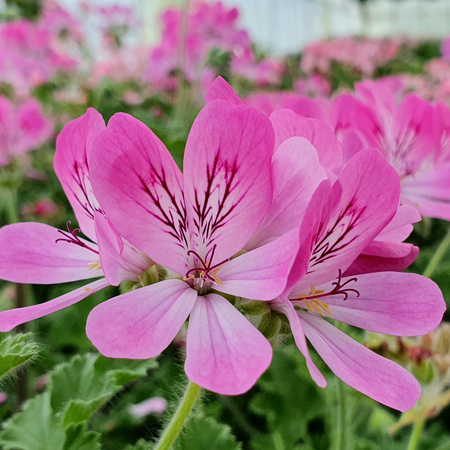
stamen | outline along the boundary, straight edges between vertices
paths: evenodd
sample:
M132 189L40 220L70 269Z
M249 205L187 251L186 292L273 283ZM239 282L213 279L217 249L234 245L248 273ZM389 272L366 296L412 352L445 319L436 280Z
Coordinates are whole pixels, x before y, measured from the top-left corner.
M60 238L55 240L55 244L61 241L75 244L83 248L85 248L99 255L98 251L90 247L80 239L76 234L81 232L80 228L71 229L71 223L69 220L67 223L68 232L62 231L63 230L58 230L59 233L63 235L63 236L68 239Z

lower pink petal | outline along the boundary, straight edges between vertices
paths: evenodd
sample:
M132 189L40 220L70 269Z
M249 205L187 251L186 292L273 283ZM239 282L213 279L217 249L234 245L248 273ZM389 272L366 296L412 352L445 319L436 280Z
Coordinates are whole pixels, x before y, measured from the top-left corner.
M198 297L190 317L187 341L187 356L185 366L185 370L189 379L206 389L224 395L240 395L250 389L270 364L272 356L272 349L269 343L259 331L236 309L224 298L215 294Z
M42 317L65 308L72 305L110 285L105 278L103 278L92 283L68 293L57 298L43 303L27 307L19 308L0 312L0 332L7 332L19 325Z
M327 381L311 359L307 345L301 322L292 304L288 301L279 301L281 302L271 303L271 309L285 314L289 321L291 329L296 345L305 358L308 369L312 378L317 384L318 386L323 388L327 386Z
M329 317L348 324L379 333L401 336L412 336L423 335L431 331L439 325L446 309L446 305L439 287L431 280L418 274L390 272L378 272L380 273L365 274L357 276L357 280L348 284L348 288L356 289L359 293L359 297L350 292L346 300L339 294L320 299L328 304L333 315ZM327 292L334 287L330 284L317 287ZM342 278L342 283L346 282L349 278Z
M87 335L92 342L103 355L114 358L147 359L159 355L171 342L186 320L197 298L197 292L180 280L167 280L121 295L99 305L92 310L87 321Z
M414 407L421 394L420 385L408 371L395 363L378 355L352 339L322 318L307 312L299 312L305 334L324 361L337 376L348 385L379 402L397 410L404 412Z

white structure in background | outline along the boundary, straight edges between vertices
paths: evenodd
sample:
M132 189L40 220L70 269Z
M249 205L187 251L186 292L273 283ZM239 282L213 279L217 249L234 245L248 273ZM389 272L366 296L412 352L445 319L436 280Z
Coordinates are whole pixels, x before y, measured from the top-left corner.
M226 5L239 7L241 14L241 25L248 30L253 40L262 47L275 54L282 54L296 52L310 42L324 38L355 35L373 37L385 37L395 35L405 35L415 37L442 38L450 33L450 0L368 0L364 6L357 0L222 0ZM184 5L188 0L90 0L91 4L104 5L116 3L136 8L137 16L142 18L145 24L142 37L148 42L157 42L161 29L157 19L162 9L172 5ZM76 0L60 0L62 4L71 9L77 4Z

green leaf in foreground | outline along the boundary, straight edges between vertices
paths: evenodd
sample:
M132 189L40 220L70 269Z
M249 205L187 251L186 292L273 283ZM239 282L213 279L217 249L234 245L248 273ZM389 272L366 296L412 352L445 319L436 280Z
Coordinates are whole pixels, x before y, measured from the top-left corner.
M154 444L152 442L148 442L143 439L141 439L134 445L129 445L123 450L151 450L154 448Z
M49 389L26 403L22 412L15 415L3 425L4 430L0 436L0 440L3 450L100 450L99 433L87 430L87 422L100 406L110 399L127 383L147 374L148 369L156 367L156 362L152 360L145 361L111 360L100 355L89 354L82 356L75 356L70 362L59 365L51 374Z
M6 335L0 342L0 379L6 376L23 365L31 362L36 357L40 350L39 346L33 341L30 334L16 334L12 335Z
M51 375L51 406L55 412L63 411L63 426L80 423L90 418L95 411L115 394L126 384L146 375L147 370L155 368L158 364L153 360L138 361L111 359L98 355L89 354L82 356L75 356L70 362L58 366Z
M218 423L215 419L208 417L193 417L188 423L180 436L177 440L175 446L175 450L238 450L242 449L241 443L237 442L235 436L232 435L230 426Z

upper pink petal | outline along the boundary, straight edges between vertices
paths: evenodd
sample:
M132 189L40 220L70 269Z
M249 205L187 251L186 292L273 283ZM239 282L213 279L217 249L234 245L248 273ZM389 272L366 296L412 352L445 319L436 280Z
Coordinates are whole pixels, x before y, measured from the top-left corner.
M223 284L217 284L214 288L219 291L229 294L256 300L271 300L281 294L285 287L288 275L298 248L298 229L294 229L281 237L263 246L253 250L227 262L223 266L217 274Z
M411 244L396 242L385 242L375 240L368 244L362 252L345 271L344 275L355 275L365 273L387 271L394 271L401 272L410 266L415 260L419 252L419 248Z
M327 178L326 172L319 162L315 148L306 139L299 137L294 137L286 140L278 147L272 158L273 192L273 199L269 210L262 224L246 245L246 249L251 249L264 244L292 229L299 226L313 194L320 182Z
M29 222L9 225L0 229L0 278L17 283L48 284L66 282L103 276L102 270L90 269L90 266L98 260L97 246L87 241L80 240L96 252L83 247L65 241L66 237L57 229L45 224Z
M136 249L130 244L123 241L122 237L120 236L107 218L101 212L95 212L94 216L95 224L95 230L97 235L101 266L105 276L112 285L116 286L125 280L132 281L137 281L140 275L150 267L153 263L150 259Z
M238 395L242 394L250 389L270 364L272 356L272 348L267 340L241 313L224 298L215 294L211 294L198 297L190 316L187 341L185 370L188 378L204 388L223 395Z
M204 100L208 103L215 100L224 100L229 102L235 105L241 105L243 104L239 97L232 87L220 76L218 76L209 88Z
M338 275L338 270L344 272L363 250L380 232L391 220L397 211L400 191L400 186L397 173L377 151L371 150L363 150L355 155L342 171L337 182L333 185L332 196L329 201L332 207L325 203L325 207L312 250L308 272L299 283L297 290L302 291L312 283L321 284L334 278Z
M309 141L317 151L320 163L325 167L332 170L340 168L343 164L343 160L342 147L332 130L326 124L319 120L304 117L295 113L289 109L281 109L274 112L269 116L275 131L275 149L288 138L296 136L303 137Z
M219 261L232 256L242 249L259 226L270 207L272 196L271 163L274 141L272 126L266 116L253 108L244 106L237 106L225 101L214 101L204 107L194 122L187 141L184 159L184 173L186 206L189 222L192 248L202 256L216 244L215 257ZM151 258L153 254L147 252Z
M0 332L7 332L19 325L42 317L70 306L110 285L105 278L101 279L63 295L55 299L42 303L26 307L18 308L0 312Z
M88 159L92 146L92 142L105 127L104 119L95 109L89 108L85 115L66 124L57 139L54 163L55 171L71 204L83 233L91 239L96 240L94 225L94 212L101 209L92 190Z
M166 280L119 296L105 302L94 308L88 317L86 330L89 338L97 349L105 356L114 358L145 359L157 356L168 346L179 331L191 311L198 293L181 280Z
M421 394L420 385L408 371L395 363L378 355L352 339L325 320L310 313L304 312L299 312L305 334L324 361L337 376L348 385L379 402L397 410L404 412L414 407Z
M96 194L110 221L123 237L153 260L181 274L186 273L186 250L187 240L186 221L183 194L183 177L170 154L163 144L146 125L126 114L118 113L111 118L107 128L95 141L90 160L93 184Z

